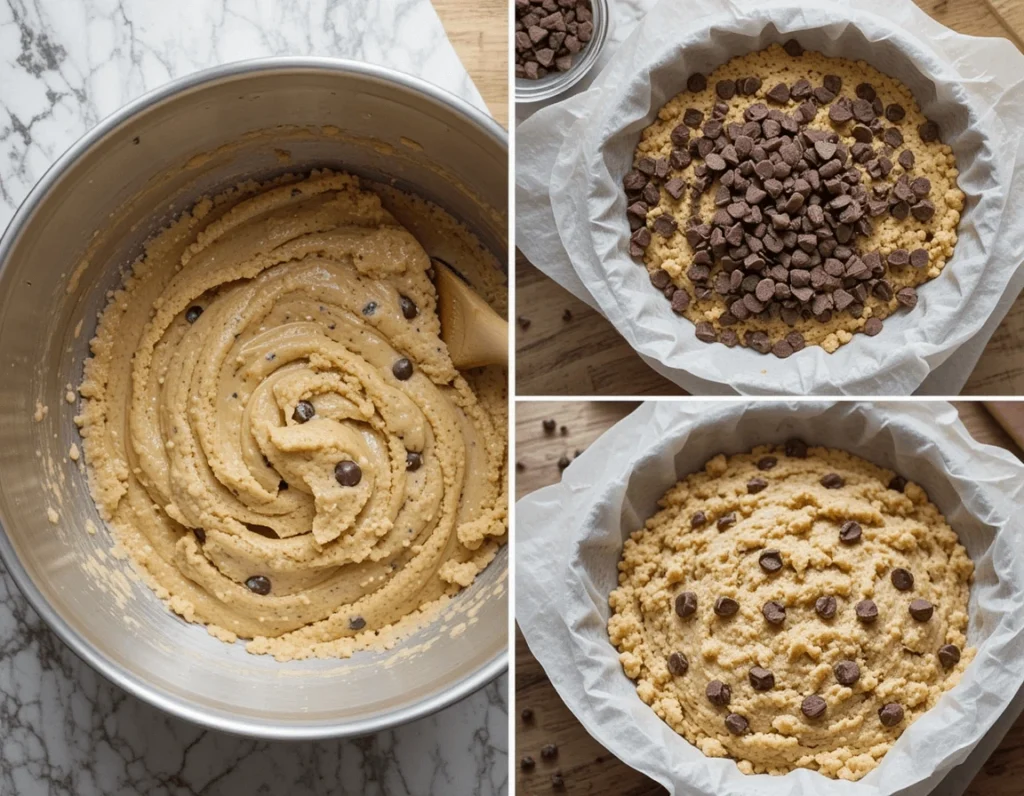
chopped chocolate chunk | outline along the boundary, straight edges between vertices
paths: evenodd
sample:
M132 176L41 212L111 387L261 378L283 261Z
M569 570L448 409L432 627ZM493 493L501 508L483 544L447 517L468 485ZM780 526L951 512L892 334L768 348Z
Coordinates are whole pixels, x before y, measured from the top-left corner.
M667 663L669 672L674 676L680 676L685 675L689 667L689 663L687 658L682 652L673 652L668 656Z
M768 485L767 481L760 477L756 477L747 482L747 490L749 494L755 494L765 489Z
M759 566L766 572L772 574L782 570L783 563L780 551L774 549L770 549L762 552L759 557Z
M737 520L735 512L729 512L718 519L717 526L719 530L725 530L735 524Z
M762 613L766 621L770 624L775 625L779 625L783 624L786 618L786 609L782 604L776 601L767 601L762 608Z
M731 690L729 686L718 680L713 680L708 683L705 691L707 699L714 705L721 707L727 706L731 700Z
M843 523L840 529L839 537L841 542L845 544L850 545L857 543L862 538L862 528L860 524L855 521L850 520Z
M745 734L749 728L749 724L746 718L734 713L729 713L725 719L725 726L731 734L739 736Z

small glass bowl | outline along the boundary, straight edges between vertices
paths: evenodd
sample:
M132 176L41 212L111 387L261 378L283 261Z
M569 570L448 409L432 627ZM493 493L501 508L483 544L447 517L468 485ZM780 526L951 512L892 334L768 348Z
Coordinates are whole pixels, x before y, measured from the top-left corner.
M607 0L591 0L594 31L590 41L577 57L571 68L565 72L552 71L543 78L535 80L515 78L515 98L517 102L539 102L553 99L567 90L583 78L596 62L604 46L608 29L610 12Z

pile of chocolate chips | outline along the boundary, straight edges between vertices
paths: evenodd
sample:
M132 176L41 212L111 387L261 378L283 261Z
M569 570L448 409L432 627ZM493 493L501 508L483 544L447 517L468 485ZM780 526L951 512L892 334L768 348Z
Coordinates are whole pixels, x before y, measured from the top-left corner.
M580 53L591 39L594 31L591 0L516 0L515 47L515 74L517 78L532 79L543 78L553 71L566 72L572 67L574 57Z
M684 234L695 255L687 273L698 301L721 295L729 308L717 321L725 328L754 316L766 321L778 317L790 326L805 318L827 323L836 312L846 311L859 318L870 293L888 302L895 290L886 278L887 268L926 268L930 258L926 249L892 251L884 261L879 251L862 252L856 238L873 233L870 219L888 214L899 221L911 216L923 222L935 215L928 178L901 176L892 187L880 181L869 190L862 183L860 166L878 182L891 173L894 159L908 172L914 166L914 152L902 148L904 138L899 128L885 124L903 120L906 110L896 102L885 107L868 82L856 86L854 99L842 94L842 79L828 74L817 88L805 79L769 88L766 101L752 104L744 111L744 123L724 124L729 99L757 94L763 82L755 77L720 81L714 86L718 99L708 120L699 109L689 108L671 135L673 149L669 158L641 158L624 179L631 231L630 254L641 259L653 236L646 224L648 212L659 204L661 187L677 201L689 192L692 216L684 222ZM751 349L785 358L805 347L804 336L795 330L773 344L764 331L747 331L744 341ZM651 281L671 301L674 312L684 314L693 299L686 290L676 288L666 270L653 271ZM740 342L735 331L700 321L695 332L699 340L735 346ZM835 132L808 128L826 108L831 124L850 133L857 143L848 148ZM653 219L653 234L672 237L680 222L666 211ZM713 188L716 211L708 221L696 214L701 196ZM916 289L906 286L894 293L900 305L913 309L917 302ZM928 121L917 131L925 143L939 139L939 129ZM708 88L705 76L697 74L688 79L687 89L698 93ZM872 316L862 329L872 337L882 330L882 321ZM671 174L694 163L692 183ZM794 58L804 53L797 42L789 41L784 48ZM800 104L789 114L780 109L792 101Z

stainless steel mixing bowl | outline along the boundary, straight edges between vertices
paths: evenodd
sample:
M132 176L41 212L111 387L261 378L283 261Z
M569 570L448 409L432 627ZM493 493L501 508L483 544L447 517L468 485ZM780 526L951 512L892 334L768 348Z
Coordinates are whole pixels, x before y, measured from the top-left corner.
M147 238L201 195L249 179L329 165L417 191L465 222L504 263L507 249L507 135L497 124L462 101L424 82L381 68L332 59L276 58L226 65L180 79L132 103L88 133L51 168L18 211L0 245L0 557L33 606L79 655L115 683L156 706L207 726L240 734L281 739L318 738L364 734L417 718L466 696L507 668L507 552L503 552L445 614L387 653L361 653L350 659L281 663L225 644L171 614L143 583L98 572L130 573L129 564L110 558L111 538L97 515L83 472L67 458L71 444L79 441L65 385L78 383L98 312ZM37 400L50 409L40 423L33 420ZM50 507L60 514L56 526L47 520ZM309 129L268 132L281 125ZM90 519L101 530L87 533Z

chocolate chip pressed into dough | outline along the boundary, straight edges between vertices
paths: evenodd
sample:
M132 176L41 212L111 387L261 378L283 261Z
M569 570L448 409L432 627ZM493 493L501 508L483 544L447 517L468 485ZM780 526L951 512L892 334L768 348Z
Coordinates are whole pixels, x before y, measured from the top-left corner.
M710 757L733 757L742 772L782 774L800 765L839 779L859 779L872 769L904 730L954 684L975 653L967 644L967 597L974 567L954 533L918 484L905 480L900 491L889 489L895 474L847 453L792 440L784 446L760 446L748 454L717 457L667 491L660 502L661 510L624 543L618 586L610 595L609 635L627 675L636 681L638 694L666 722ZM680 596L689 593L698 605L713 606L724 597L736 607L724 620L717 610L696 610L683 620L676 610ZM842 542L837 529L851 521L868 530L852 545ZM667 657L676 651L688 658L685 676L669 676ZM690 519L698 510L710 517L736 515L724 529L711 521L695 527ZM768 553L786 563L776 572L767 572L760 562ZM928 583L917 577L908 591L903 573L929 572ZM754 476L766 480L767 487L751 494L746 485ZM843 488L829 488L823 482L830 473L842 480ZM776 460L770 469L758 467L765 456Z

